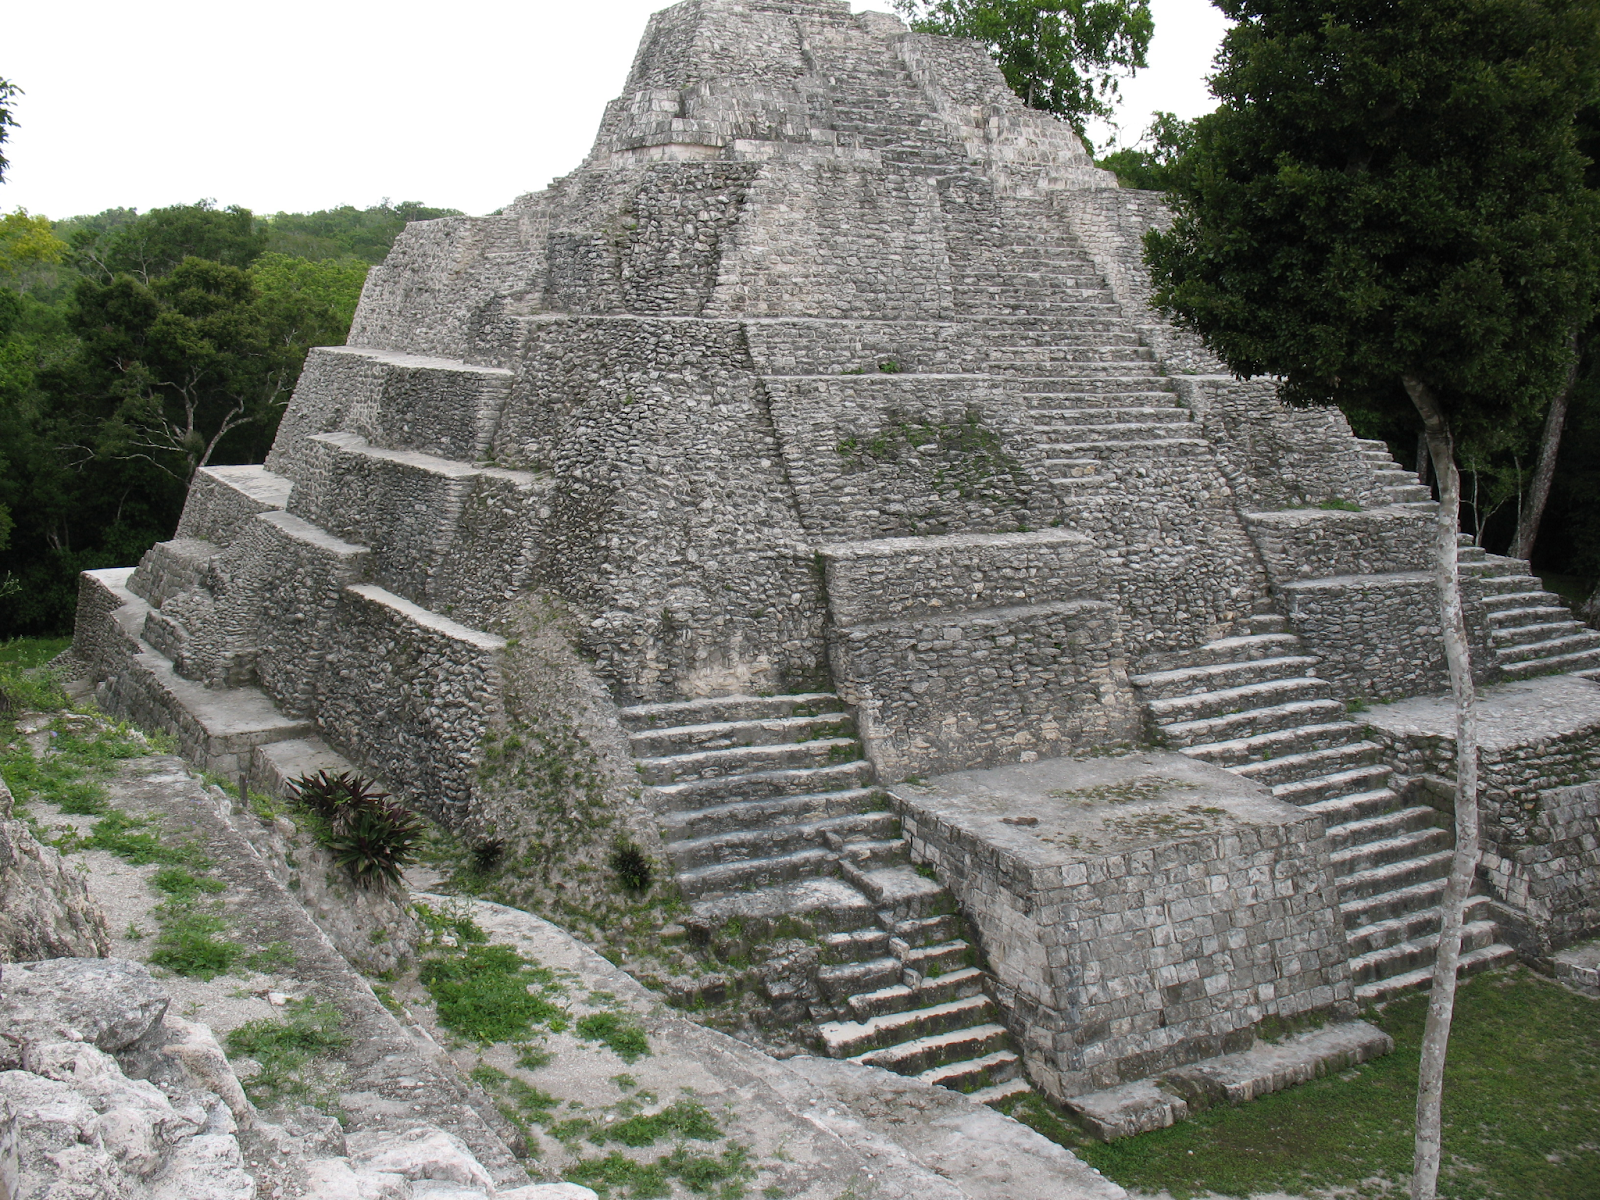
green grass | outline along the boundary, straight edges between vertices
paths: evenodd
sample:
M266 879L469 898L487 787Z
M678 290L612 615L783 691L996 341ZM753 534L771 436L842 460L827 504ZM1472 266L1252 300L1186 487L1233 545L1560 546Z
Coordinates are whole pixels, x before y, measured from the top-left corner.
M424 962L419 977L434 999L440 1024L453 1032L481 1043L528 1040L536 1023L558 1032L568 1027L568 1013L551 998L563 992L552 971L518 955L514 949L500 945L467 944L455 952L430 958Z
M1600 1005L1521 968L1472 979L1458 993L1444 1096L1444 1161L1439 1191L1453 1200L1593 1200L1600 1195ZM1370 1196L1401 1195L1411 1167L1416 1074L1427 997L1419 995L1396 1001L1371 1018L1396 1039L1396 1052L1363 1066L1234 1108L1213 1109L1177 1126L1105 1145L1086 1144L1064 1126L1053 1130L1033 1107L1019 1106L1014 1115L1062 1141L1122 1186L1155 1191L1165 1188L1178 1200L1212 1191L1227 1196L1340 1187Z
M654 1114L633 1116L600 1129L601 1141L615 1141L633 1148L649 1146L666 1137L713 1141L720 1139L723 1135L715 1120L702 1104L691 1100L679 1100Z
M53 638L18 638L0 642L0 669L27 670L42 666L71 646L71 639L67 637Z
M261 1070L243 1082L252 1101L263 1106L283 1101L305 1101L327 1109L333 1098L321 1090L307 1068L317 1059L348 1044L349 1036L342 1031L343 1017L331 1002L291 1001L286 1007L286 1020L280 1021L268 1018L249 1022L230 1032L225 1039L230 1055L247 1055L261 1064Z
M158 906L153 912L163 928L149 959L151 964L164 967L180 975L208 980L229 971L244 954L244 949L240 944L215 936L229 929L229 922L216 911L194 907L191 902L173 900Z
M720 1200L735 1200L745 1194L745 1182L754 1176L746 1148L735 1143L716 1156L695 1154L680 1146L670 1154L647 1163L634 1160L614 1152L602 1158L583 1159L563 1169L564 1178L593 1188L603 1198L622 1196L637 1200L672 1196L671 1179L677 1179L697 1195L714 1195Z
M107 811L108 803L103 782L114 772L117 761L148 755L153 748L147 740L122 725L111 725L86 734L72 729L59 720L54 723L49 743L51 754L37 759L27 743L17 738L0 753L0 772L18 801L24 804L37 801L59 806L64 813L75 815L97 815Z
M587 1040L602 1042L626 1062L630 1064L651 1052L645 1032L630 1016L614 1011L603 1011L584 1016L576 1022L576 1033Z

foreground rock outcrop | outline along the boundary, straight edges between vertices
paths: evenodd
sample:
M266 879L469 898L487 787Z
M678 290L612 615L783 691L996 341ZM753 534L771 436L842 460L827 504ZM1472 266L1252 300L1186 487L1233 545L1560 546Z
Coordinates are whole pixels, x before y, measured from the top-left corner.
M40 843L22 821L12 819L13 798L4 781L0 779L0 962L14 962L64 956L102 956L110 951L105 917L91 901L84 879L66 866L56 851Z

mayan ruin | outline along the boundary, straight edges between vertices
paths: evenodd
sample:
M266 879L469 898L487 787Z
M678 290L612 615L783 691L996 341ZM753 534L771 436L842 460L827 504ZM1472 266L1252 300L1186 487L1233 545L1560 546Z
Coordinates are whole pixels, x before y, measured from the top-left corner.
M657 13L581 167L492 215L413 222L368 279L347 345L312 350L265 464L201 468L175 536L126 566L83 574L73 652L102 711L169 735L188 764L272 797L321 770L368 776L505 874L498 897L604 943L618 994L654 997L796 1072L761 1084L803 1110L828 1058L959 1093L970 1114L1034 1090L1104 1139L1133 1135L1384 1055L1394 1043L1358 1014L1430 982L1451 849L1453 719L1432 574L1432 492L1334 410L1286 408L1269 379L1242 381L1152 307L1141 236L1169 218L1160 194L1118 187L1063 122L1021 105L983 49L832 0L683 0ZM1483 705L1481 882L1464 918L1461 975L1522 961L1543 968L1600 927L1600 638L1517 560L1461 539L1468 625ZM893 1194L1117 1197L1123 1192L1060 1151L1037 1176L983 1188L908 1172ZM439 1124L477 1156L459 1186L517 1196L501 1142L439 1085ZM306 1194L361 1197L355 1146ZM850 1153L895 1155L892 1132L845 1134ZM765 1193L834 1199L839 1179L820 1176Z

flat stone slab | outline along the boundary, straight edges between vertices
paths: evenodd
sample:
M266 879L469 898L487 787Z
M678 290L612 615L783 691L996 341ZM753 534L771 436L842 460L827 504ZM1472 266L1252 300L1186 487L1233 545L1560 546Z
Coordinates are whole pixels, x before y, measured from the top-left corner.
M1581 994L1600 998L1600 938L1570 947L1553 955L1552 962L1556 979Z
M1486 754L1547 741L1583 728L1600 727L1600 683L1570 675L1554 675L1485 687L1477 695L1480 746ZM1453 700L1448 694L1414 697L1390 704L1375 705L1358 719L1399 738L1434 737L1454 741L1456 724Z
M1033 763L943 774L920 784L902 783L889 788L891 795L910 809L934 813L979 835L983 841L1032 866L1070 864L1169 844L1180 837L1210 834L1257 825L1284 825L1306 820L1306 814L1272 798L1265 786L1177 752L1150 751L1119 757L1041 760Z
M1393 1051L1392 1037L1364 1021L1348 1021L1289 1036L1277 1043L1259 1042L1251 1049L1164 1072L1160 1076L1069 1099L1066 1104L1093 1135L1108 1141L1169 1126L1197 1111L1220 1104L1237 1105L1378 1057Z

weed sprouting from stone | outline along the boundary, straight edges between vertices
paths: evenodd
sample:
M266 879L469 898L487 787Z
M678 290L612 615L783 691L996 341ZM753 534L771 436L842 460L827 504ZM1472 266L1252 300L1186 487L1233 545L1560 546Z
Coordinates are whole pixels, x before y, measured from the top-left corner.
M426 829L417 815L382 792L370 780L344 772L334 776L322 770L313 776L303 776L289 784L296 804L307 819L313 838L330 852L334 860L357 886L367 889L399 882L403 868L416 860L418 847Z
M180 975L208 980L231 969L244 953L244 948L237 943L215 936L228 928L228 920L214 909L195 907L192 902L174 898L152 910L163 927L149 960L152 965L162 966Z
M654 880L654 870L648 857L637 844L624 840L616 842L609 860L609 864L623 890L633 895L642 895L652 887Z

